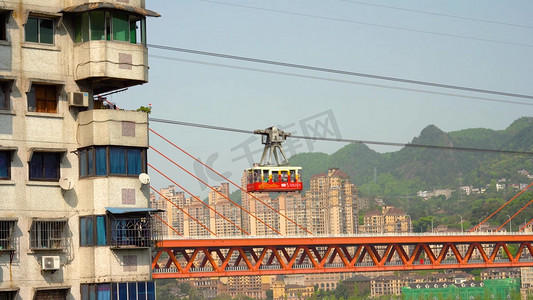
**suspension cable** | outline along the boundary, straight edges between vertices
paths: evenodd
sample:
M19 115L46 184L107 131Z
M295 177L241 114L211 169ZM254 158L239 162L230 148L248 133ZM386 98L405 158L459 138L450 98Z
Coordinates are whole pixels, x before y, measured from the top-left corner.
M232 221L230 220L213 208L199 199L198 197L194 195L182 186L170 178L162 172L150 164L147 165L157 172L168 180L170 181L186 192L192 197L199 202L224 219L236 227L242 232L247 235L251 235L249 233L244 230L239 226Z
M231 184L247 194L267 207L280 215L301 229L309 234L313 235L313 233L290 218L254 195L253 193L249 193L245 190L239 185L215 170L195 157L163 136L157 132L150 128L149 127L149 131L150 131L168 143L182 152L196 161L201 164L208 169L221 177L225 180L231 183Z
M533 223L533 219L532 218L529 222L519 229L521 230L517 231L520 232L522 231L532 223Z
M155 218L156 216L157 218L171 229L180 236L182 237L184 236L175 229L175 228L170 225L165 221L157 214L154 214Z
M153 190L162 197L170 203L181 211L190 218L192 219L201 226L211 233L212 235L217 236L217 235L213 232L204 224L192 216L175 203L173 202L168 198L160 192L151 186L150 186L152 190ZM172 225L171 228L173 228Z
M249 215L253 217L260 222L279 235L280 235L284 236L278 231L270 225L269 225L261 219L250 212L235 202L225 195L208 184L174 161L150 145L149 148L153 150L166 159L176 166L178 167L188 174L208 187L213 191L224 197L226 199L233 204Z
M527 186L527 187L522 190L512 198L504 204L489 216L484 220L477 225L471 229L470 228L469 232L473 232L475 230L489 219L506 206L512 201L527 190L532 186L533 186L533 182Z
M517 215L526 208L532 203L533 203L533 199L532 199L524 206L519 210L512 216L504 222L501 226L496 229L496 231L498 231L502 228L509 222Z

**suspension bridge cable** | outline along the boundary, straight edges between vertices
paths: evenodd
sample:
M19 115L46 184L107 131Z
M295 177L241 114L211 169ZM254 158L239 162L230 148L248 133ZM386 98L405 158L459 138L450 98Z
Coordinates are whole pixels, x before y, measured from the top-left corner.
M187 216L193 220L213 235L216 236L218 236L213 232L204 224L188 213L175 203L173 202L156 189L154 187L150 186L152 190L153 190L167 201L184 213ZM174 229L171 225L170 227L173 229Z
M526 191L532 186L533 186L533 182L532 182L525 188L518 193L504 204L489 216L484 220L477 225L468 231L471 232L472 232L479 227L493 216L502 209L515 199L520 195Z
M533 152L525 151L480 148L462 147L450 146L428 145L424 144L402 143L379 141L361 140L342 138L315 137L299 135L291 135L291 138L312 140L317 141L340 142L380 145L414 148L425 148L443 150L471 151L476 152L484 152L506 154L533 155ZM253 130L246 130L227 127L180 121L156 118L149 118L150 122L162 123L169 124L202 128L216 130L241 133L249 134L253 134Z
M224 197L227 200L260 222L279 235L280 235L284 236L278 231L258 217L253 214L235 202L225 195L221 193L211 186L193 174L185 168L177 163L173 160L150 145L149 148L157 153L169 161L173 164L178 167L191 176L200 182L208 187L213 191Z
M512 45L526 47L533 47L533 45L529 44L520 43L503 41L469 36L454 34L443 33L425 30L407 28L403 27L373 23L368 22L356 21L338 18L307 14L274 9L270 9L266 8L235 4L228 3L210 0L198 0L200 1L223 5L231 6L250 9L264 11L272 12L296 16L312 18L347 23L369 26L377 27L396 30L419 33L442 36L456 38L479 41L502 44Z
M149 127L149 131L150 131L171 145L207 168L211 171L218 175L236 187L261 203L278 214L304 231L312 235L313 233L306 228L302 226L296 222L268 204L251 193L249 193L240 186L231 180L215 170L183 149L163 136L157 132L150 128Z
M512 104L533 106L533 103L499 99L451 93L440 92L420 89L399 87L390 85L378 84L374 84L354 81L308 75L286 72L275 71L263 69L244 67L225 64L213 63L204 61L184 59L166 56L156 55L151 55L150 53L149 57L154 58L196 64L219 67L241 70L257 72L272 74L302 78L334 82L366 86L380 88L392 89L396 90L429 94L436 95L456 97L466 98L483 101L492 102Z
M251 235L250 234L232 221L230 220L207 204L202 201L196 196L195 196L190 192L182 186L170 178L162 172L150 164L146 164L153 169L168 180L170 181L186 192L192 197L199 202L215 213L220 216L225 220L239 229L239 230L247 235Z
M147 47L170 51L187 53L235 60L258 63L293 68L329 73L351 76L404 83L418 85L428 86L440 88L459 90L478 93L529 99L533 99L533 95L522 94L475 88L446 84L424 81L407 79L398 77L385 76L366 73L348 71L314 66L298 64L262 59L211 52L176 47L152 44L148 44Z
M533 203L533 199L532 199L524 206L519 210L512 216L507 220L499 227L494 231L498 231L502 228L516 216L526 208L532 203Z
M533 219L532 218L529 222L519 229L521 230L517 231L520 232L522 231L528 226L532 223L533 223Z
M157 214L154 214L154 216L155 216L162 222L176 233L180 236L182 237L184 236L175 229L175 228L170 225Z

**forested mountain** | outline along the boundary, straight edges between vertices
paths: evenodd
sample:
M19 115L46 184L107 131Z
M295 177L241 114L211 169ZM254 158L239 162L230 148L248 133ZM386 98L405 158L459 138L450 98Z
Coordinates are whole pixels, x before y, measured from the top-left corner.
M455 189L463 185L472 185L476 187L483 187L501 178L506 178L517 183L530 181L526 176L518 174L519 170L525 169L533 174L533 155L521 154L510 154L487 151L447 150L418 147L405 147L395 152L378 153L363 144L350 144L330 155L319 153L301 153L290 158L291 165L302 166L304 171L304 189L308 188L310 176L325 171L331 167L339 167L348 174L359 188L361 196L397 197L415 195L417 191L447 188ZM524 117L517 120L504 130L495 130L479 128L469 129L446 133L432 124L424 128L418 137L413 138L410 144L423 145L449 146L463 148L490 149L533 152L533 117Z

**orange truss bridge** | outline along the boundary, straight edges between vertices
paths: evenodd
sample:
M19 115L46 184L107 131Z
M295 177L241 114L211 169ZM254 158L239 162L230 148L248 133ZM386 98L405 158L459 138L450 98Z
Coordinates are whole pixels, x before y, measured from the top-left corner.
M466 233L458 235L431 234L419 234L369 235L329 237L263 237L163 240L156 243L152 265L153 278L173 278L287 274L343 272L416 270L431 269L453 269L533 266L533 233Z

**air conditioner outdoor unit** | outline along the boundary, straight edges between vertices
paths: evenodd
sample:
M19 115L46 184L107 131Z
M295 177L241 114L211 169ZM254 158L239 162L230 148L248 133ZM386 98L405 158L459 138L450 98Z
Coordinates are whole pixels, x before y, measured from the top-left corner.
M86 92L70 92L69 99L69 104L70 106L81 107L88 107L89 103L89 94Z
M42 270L58 270L60 267L60 257L58 256L42 256Z

